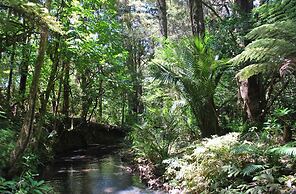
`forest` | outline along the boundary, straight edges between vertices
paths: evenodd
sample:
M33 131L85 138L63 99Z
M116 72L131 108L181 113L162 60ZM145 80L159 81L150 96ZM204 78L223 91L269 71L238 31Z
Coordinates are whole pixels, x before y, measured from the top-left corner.
M177 193L274 194L291 194L296 192L296 0L107 0L0 0L0 193L7 194L77 193L86 194L109 193ZM110 180L116 185L109 184Z

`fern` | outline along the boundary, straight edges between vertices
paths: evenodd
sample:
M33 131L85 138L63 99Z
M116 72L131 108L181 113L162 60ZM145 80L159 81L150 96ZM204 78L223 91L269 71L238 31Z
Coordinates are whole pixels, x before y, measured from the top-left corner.
M281 39L291 40L289 41L293 42L295 39L296 41L296 33L295 28L296 30L296 25L294 21L290 20L288 20L286 21L277 22L270 24L265 24L253 29L253 30L246 35L247 38L251 40L258 39L274 37Z
M241 172L241 170L235 166L233 165L225 165L227 166L223 166L222 169L223 171L228 173L228 177L230 178L231 177L237 177Z
M219 77L217 72L218 66L224 66L224 63L216 60L213 53L207 43L207 37L205 40L195 39L184 39L180 41L171 41L167 40L163 46L156 50L155 58L151 61L152 72L154 73L154 77L158 78L165 83L172 83L176 85L178 89L188 101L194 115L201 130L203 136L211 136L206 133L213 134L218 134L220 129L217 125L218 125L215 109L213 109L214 105L211 105Z
M285 156L285 155L290 156L296 158L296 147L292 147L283 146L279 147L273 148L268 151L271 153L273 153Z
M260 155L262 154L262 150L258 147L252 144L247 144L243 143L245 144L241 144L232 148L231 152L235 154L245 154Z
M281 69L285 64L285 69L289 69L289 74L292 74L296 70L290 66L296 66L295 64L296 50L296 0L276 0L264 4L258 8L257 7L256 13L259 19L260 25L249 32L246 36L246 38L252 41L245 49L242 53L233 58L230 62L235 65L244 66L235 77L239 78L241 81L247 79L252 76L262 73L267 74L277 71L281 76L285 76L287 72L282 73ZM286 63L285 61L291 61L290 63Z
M5 115L6 113L2 111L0 111L0 118L6 119L7 117Z
M267 167L266 165L256 164L250 164L246 166L241 172L242 175L247 176L251 176L249 175L256 173L254 172L258 172L258 171L266 168Z
M265 23L273 23L277 21L284 21L290 19L296 19L296 1L294 0L277 0L273 1L270 1L257 8L256 13L258 14L258 18Z

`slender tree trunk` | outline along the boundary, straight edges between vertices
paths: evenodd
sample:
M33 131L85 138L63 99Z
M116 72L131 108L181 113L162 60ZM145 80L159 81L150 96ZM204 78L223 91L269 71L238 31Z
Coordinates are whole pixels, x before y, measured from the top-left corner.
M122 97L122 103L121 118L121 126L124 126L125 122L125 108L126 98L126 94L127 93L123 92Z
M167 7L166 0L157 0L158 8L159 6L160 17L161 31L162 35L166 38L168 38L168 29L167 25L168 27L167 20Z
M89 104L91 103L87 95L87 87L88 83L87 85L86 71L85 74L81 76L81 87L83 95L82 98L82 104L81 117L85 122L86 120L89 109Z
M203 9L202 0L189 0L190 17L191 19L192 34L201 38L203 38L205 34L205 27L204 14Z
M24 42L22 50L22 61L20 67L20 81L19 86L20 102L20 106L21 112L22 114L25 110L24 109L24 105L26 89L28 73L28 69L30 60L31 51L30 44L30 40L31 32L30 32L24 37L23 42ZM27 21L28 20L24 18L23 21L23 25L26 26Z
M59 111L60 103L61 96L62 92L62 89L64 81L64 77L63 74L59 80L59 86L57 96L56 103L55 112L54 110L55 115L57 115ZM64 75L64 64L62 67L62 70L61 70Z
M98 101L99 107L99 112L98 110L99 114L99 120L102 121L103 117L103 92L104 94L103 87L103 80L100 80L99 89L99 103Z
M7 96L6 94L7 98L6 97L7 105L7 113L10 114L11 114L10 100L11 98L11 92L13 77L14 62L15 56L15 49L16 45L14 43L13 47L10 60L10 68L9 77L7 91Z
M24 110L24 102L26 90L27 80L28 74L28 70L30 54L30 49L27 48L27 44L29 44L29 40L27 37L26 44L23 45L22 56L22 62L20 68L20 80L19 91L21 98L20 106L22 110L23 112Z
M39 114L39 118L37 124L35 132L36 141L35 143L36 149L37 149L42 137L42 127L44 123L45 116L47 112L47 105L49 100L50 94L52 91L54 87L55 80L57 76L58 69L59 63L59 51L58 53L59 47L60 39L59 37L55 45L55 49L53 54L50 56L52 56L51 59L53 63L52 66L49 78L46 89L42 94L40 98L41 105Z
M54 87L52 91L52 99L53 97L52 102L52 108L51 106L52 110L52 111L55 117L57 103L57 99L55 89L55 84Z
M59 37L55 46L55 50L53 55L51 58L52 62L53 62L49 78L45 92L43 94L41 101L40 115L42 116L46 113L46 109L47 105L50 95L50 94L54 87L55 80L57 76L58 68L60 60L59 59L59 54L58 49L59 51L59 45L60 39Z
M35 115L35 109L40 78L42 65L43 65L47 42L48 36L48 29L46 26L42 26L41 31L39 47L38 53L34 69L34 73L30 90L30 94L28 111L25 116L24 119L20 132L20 135L16 143L16 145L15 149L11 152L9 167L8 176L13 176L16 172L17 168L16 164L17 162L23 154L26 149L29 142L33 130L33 126Z
M67 119L69 116L69 108L70 86L69 82L70 80L69 81L70 73L70 64L67 60L64 64L65 77L64 77L63 100L63 111L62 111L63 113L66 117Z

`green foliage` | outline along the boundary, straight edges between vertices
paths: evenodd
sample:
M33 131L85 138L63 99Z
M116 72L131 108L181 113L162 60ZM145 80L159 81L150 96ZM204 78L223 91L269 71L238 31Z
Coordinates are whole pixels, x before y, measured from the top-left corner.
M273 153L277 154L281 156L290 156L296 158L296 147L291 147L287 145L283 146L282 146L270 149L269 151L272 153Z
M1 156L0 164L0 168L2 168L6 166L9 159L10 154L13 149L15 145L16 135L15 131L9 128L4 128L6 129L0 129L0 158Z
M6 119L7 117L5 115L6 113L2 111L0 111L0 119Z
M271 1L263 4L255 10L255 14L256 13L259 15L257 16L260 22L268 23L272 23L276 21L283 21L296 18L295 9L296 11L295 6L296 4L294 0L274 0L276 1Z
M169 159L165 161L169 165L166 172L166 176L169 180L171 186L180 189L184 192L195 193L264 193L268 192L277 193L283 192L288 193L292 191L295 187L295 158L293 158L295 153L295 148L291 148L291 145L283 146L286 148L280 147L275 147L260 141L254 142L242 140L239 134L229 134L224 136L206 140L193 146L186 148L186 153L182 157ZM281 173L284 171L287 173L289 178ZM290 155L292 157L286 157Z
M295 17L287 17L290 18L286 20L282 20L282 17L278 17L278 15L270 15L269 18L273 18L271 23L264 24L257 27L251 30L246 36L249 40L252 40L252 42L246 46L245 50L240 54L229 61L235 65L241 65L245 66L236 76L241 80L245 80L254 75L261 73L272 73L277 71L282 75L283 73L277 70L285 65L294 67L295 63L292 59L296 56L296 46L293 40L296 40L296 32ZM285 5L291 3L291 1L280 1L271 5L274 9L278 9L279 6ZM286 6L287 9L295 9L291 7ZM264 4L261 9L268 5ZM271 8L270 10L275 11Z
M238 10L235 10L233 14L231 14L227 17L219 19L215 21L211 18L209 18L208 26L209 34L211 37L210 43L216 54L221 58L229 58L235 56L243 51L242 43L243 45L245 40L245 35L249 32L251 28L253 23L252 19L250 15L242 14L237 14Z
M200 143L194 144L186 149L186 153L180 158L173 158L164 162L169 164L166 172L166 176L170 179L172 186L181 188L185 192L194 193L209 192L216 188L228 183L228 179L225 172L222 170L225 165L235 160L231 151L231 146L235 145L238 141L238 137L239 137L237 133L233 133L225 136L220 137L216 137L212 139L207 139Z
M152 115L146 116L146 122L142 125L136 126L134 130L132 131L130 135L133 145L133 147L137 154L141 157L147 158L155 164L161 164L163 160L167 159L170 155L172 146L175 142L178 136L178 132L176 128L177 122L173 115L159 115L155 116L151 114Z
M47 9L38 4L30 1L24 0L5 0L1 2L2 4L10 7L15 11L24 14L28 19L32 19L37 23L41 25L45 25L49 27L52 31L62 34L64 33L59 22L57 22L55 18L49 14Z
M49 194L53 192L52 188L46 184L43 180L39 181L33 179L37 175L34 175L30 173L25 173L25 174L20 177L20 178L16 180L12 180L8 181L3 178L0 177L0 193L7 194Z
M22 170L25 172L31 172L35 173L38 172L38 165L39 167L41 163L40 158L41 153L37 153L40 155L35 154L32 149L28 149L22 158L22 162L21 167L22 165Z
M215 106L213 99L217 85L220 79L220 75L217 70L223 67L223 62L215 60L213 51L209 47L207 43L209 38L205 38L205 40L193 39L185 39L181 41L166 41L163 46L156 51L155 59L152 60L152 66L155 77L160 79L165 83L175 84L180 92L188 101L192 111L203 135L208 136L207 133L211 134L217 134L217 126L214 126L217 122ZM211 123L213 125L207 125L207 123Z
M76 106L72 106L73 114L80 114L84 117L92 114L93 118L101 122L105 122L109 124L119 124L120 119L120 109L122 105L122 93L126 92L129 83L129 78L125 64L126 57L127 53L123 47L122 42L121 27L116 19L116 10L114 6L114 1L105 1L99 0L94 3L91 1L85 1L82 5L77 1L69 2L69 7L66 11L66 16L72 19L68 20L63 22L68 31L67 38L62 52L66 54L67 58L71 59L71 69L75 72L75 76L70 76L70 86L73 91L73 101L79 102ZM101 103L104 110L99 110L99 103ZM100 98L104 98L104 103L99 101ZM103 113L101 116L98 112L100 111ZM84 21L87 17L87 22Z

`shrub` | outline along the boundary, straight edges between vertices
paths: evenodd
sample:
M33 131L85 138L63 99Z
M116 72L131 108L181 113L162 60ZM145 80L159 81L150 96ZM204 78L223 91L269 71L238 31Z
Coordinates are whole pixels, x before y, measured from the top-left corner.
M170 149L177 137L177 133L175 128L176 126L176 122L172 117L168 120L162 120L162 124L158 123L147 122L142 125L137 125L130 135L133 145L133 149L137 151L138 156L146 158L153 162L155 164L161 164L163 160L167 159L170 155Z
M27 172L17 180L11 180L9 181L4 179L0 177L0 193L7 194L41 194L52 193L52 188L47 185L46 184L42 179L41 181L35 180L33 179L35 175L32 174Z
M0 169L6 166L7 163L11 152L13 149L15 145L16 140L15 139L15 131L12 130L8 128L3 128L5 129L0 129L0 159L1 157L0 164Z
M197 143L193 146L186 148L186 154L178 158L172 158L165 161L168 165L166 172L166 176L169 181L171 187L181 189L189 193L267 193L289 193L296 189L295 152L295 148L293 144L279 147L273 147L260 141L254 142L240 140L238 133L231 133L221 137L216 137Z

